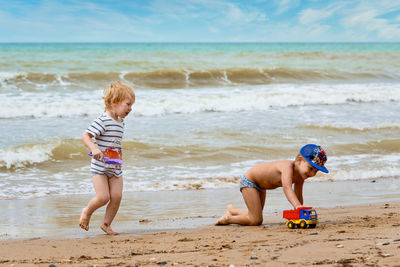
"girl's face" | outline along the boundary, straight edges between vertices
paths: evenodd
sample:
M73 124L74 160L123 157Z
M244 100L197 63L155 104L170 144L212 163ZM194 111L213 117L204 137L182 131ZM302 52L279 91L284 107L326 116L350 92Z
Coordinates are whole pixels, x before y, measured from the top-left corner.
M130 97L126 98L121 102L119 103L112 103L111 105L112 109L116 116L121 117L119 118L124 118L130 113L132 109L132 104L133 106L134 102Z

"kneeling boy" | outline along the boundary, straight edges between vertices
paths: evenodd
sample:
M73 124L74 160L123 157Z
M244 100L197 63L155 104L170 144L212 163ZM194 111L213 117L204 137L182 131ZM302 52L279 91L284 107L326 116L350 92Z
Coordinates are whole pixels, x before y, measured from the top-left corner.
M283 160L264 163L256 165L249 170L241 179L240 184L240 190L248 210L239 210L233 207L231 204L227 205L226 212L216 223L216 225L238 224L243 225L260 225L263 220L262 214L265 202L266 194L266 190L271 190L282 186L286 197L295 209L303 206L303 185L305 179L315 176L318 170L328 173L328 170L323 166L327 160L325 152L321 147L313 144L309 144L302 147L299 154L294 161L290 160ZM294 183L294 189L291 187Z

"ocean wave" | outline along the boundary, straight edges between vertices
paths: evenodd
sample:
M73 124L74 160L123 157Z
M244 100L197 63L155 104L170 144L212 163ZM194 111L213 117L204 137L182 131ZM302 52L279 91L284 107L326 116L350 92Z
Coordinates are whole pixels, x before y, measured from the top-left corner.
M259 160L218 163L211 163L203 167L200 161L196 164L185 164L172 159L169 164L151 164L151 160L147 160L148 166L134 164L124 166L124 192L183 190L194 190L228 188L237 188L240 175L250 167L266 160ZM78 194L88 194L93 192L87 158L83 167L69 164L65 162L54 162L46 165L57 165L49 171L41 171L36 168L13 173L5 172L0 173L1 183L8 186L0 186L0 198L27 198L51 195ZM372 153L368 154L336 155L330 155L326 165L331 172L327 174L318 173L316 177L308 179L309 183L333 181L369 180L373 179L396 178L400 175L400 168L397 163L400 159L400 153L386 154L376 154Z
M364 143L335 144L335 151L338 155L359 154L376 154L395 153L399 153L400 143L400 139L395 139L391 140L387 140L371 141Z
M136 88L149 89L155 89L159 88L170 89L213 87L243 85L276 84L285 83L334 82L341 82L400 81L400 76L397 70L392 72L379 70L354 70L348 71L332 69L303 69L283 67L275 68L234 68L201 70L181 69L167 69L142 72L103 72L99 71L93 72L57 74L53 73L0 73L0 84L4 87L12 86L24 90L41 90L44 85L53 86L59 86L59 90L64 90L64 87L70 85L78 86L80 85L84 88L95 88L100 85L104 87L112 81L121 80L133 84Z
M51 162L55 162L72 159L83 159L85 154L87 156L87 150L79 139L63 139L49 142L30 144L26 144L14 147L4 148L0 149L0 170L16 170L24 168L29 168L35 165Z
M285 84L264 85L240 87L220 87L197 89L155 90L145 90L135 89L136 95L136 102L133 108L134 116L160 116L170 114L186 114L206 112L232 112L255 111L267 111L272 108L279 107L325 105L337 105L359 103L374 103L378 102L387 103L400 101L400 95L399 84L385 83L371 84L303 84L299 85ZM36 118L47 117L97 116L104 108L102 101L103 90L91 91L65 91L53 92L48 90L41 92L25 92L17 94L0 94L3 100L0 109L0 118L5 119L23 117L32 117Z
M355 133L365 132L376 131L386 131L390 132L392 131L396 131L400 129L400 124L392 124L370 125L361 125L363 124L358 125L354 124L350 125L342 125L340 123L336 124L311 124L299 126L297 127L301 129L319 130L334 131L338 132Z
M123 143L124 151L124 191L193 190L227 188L237 187L240 175L245 171L256 164L267 161L264 155L272 155L278 159L284 159L289 155L296 155L298 147L284 148L285 152L274 153L279 150L275 147L240 146L234 147L210 147L206 145L169 145L128 141ZM0 186L0 198L24 198L37 197L49 195L76 194L87 194L92 192L89 165L90 159L87 155L87 149L79 139L61 139L61 140L42 143L21 145L17 147L0 149L0 184L5 186ZM326 174L319 174L307 181L314 182L371 179L399 177L400 173L398 163L400 159L400 154L396 148L400 147L400 139L353 144L332 144L327 148L328 158L326 165L330 172Z
M250 150L252 155L273 155L279 159L288 155L296 155L298 146L291 148L256 146L242 145L221 147L212 147L205 145L190 144L186 145L179 144L175 145L168 145L153 143L146 143L128 140L123 142L124 152L124 159L132 161L147 161L145 160L173 161L185 164L195 164L206 162L232 162L238 159L243 159L249 156ZM88 156L87 155L88 151L80 139L61 139L59 140L41 143L28 144L0 149L0 169L7 170L15 170L47 162L61 162L67 160L83 161L87 163ZM372 141L361 143L334 144L330 145L329 150L332 156L364 155L375 154L395 154L399 152L400 143L400 139L389 139L391 140Z
M57 142L52 143L36 144L31 144L10 148L6 148L0 149L0 170L15 169L26 167L35 164L45 162L51 160L52 150L57 147Z
M330 173L319 177L310 179L317 182L320 181L340 181L363 180L387 178L398 178L400 174L400 168L398 164L400 157L400 153L392 149L388 149L389 144L399 144L400 140L397 140L393 142L385 142L384 147L377 148L376 144L370 144L370 147L364 146L360 144L356 146L346 145L341 146L342 149L349 149L346 151L340 150L335 150L335 154L328 157L326 165L330 171ZM350 147L354 147L354 150L350 150Z
M273 154L287 150L274 148L266 149L261 147L244 145L236 147L227 147L223 150L217 147L212 147L196 145L169 145L154 144L132 141L123 141L124 155L124 159L132 161L152 161L157 160L161 161L166 160L178 161L182 163L196 163L205 161L216 162L230 161L238 158L238 154L249 152L262 154L267 152ZM43 164L45 168L47 163L53 163L67 161L71 160L76 161L80 161L86 164L88 163L88 150L82 143L81 139L61 139L56 141L32 144L28 144L0 149L0 170L17 171L24 168L29 168Z

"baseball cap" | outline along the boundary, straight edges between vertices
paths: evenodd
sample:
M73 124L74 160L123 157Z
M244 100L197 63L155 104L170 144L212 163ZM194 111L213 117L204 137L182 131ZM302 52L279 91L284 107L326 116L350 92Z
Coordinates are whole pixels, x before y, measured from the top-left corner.
M327 161L327 157L325 152L320 146L313 144L307 144L301 148L300 153L308 162L309 163L315 168L326 173L328 173L329 172L326 167L324 167L325 162Z

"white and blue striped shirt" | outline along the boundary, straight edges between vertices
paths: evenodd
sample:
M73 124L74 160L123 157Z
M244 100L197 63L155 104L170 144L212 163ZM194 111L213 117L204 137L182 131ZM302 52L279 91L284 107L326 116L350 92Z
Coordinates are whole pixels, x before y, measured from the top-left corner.
M125 122L119 122L115 120L105 113L104 113L93 121L91 125L87 128L86 132L90 133L95 139L95 143L98 147L103 153L105 157L112 158L118 158L122 160L122 139L124 131ZM115 172L114 174L118 176L122 175L121 166L113 164L107 164L100 160L92 158L91 167L91 172L94 173L106 174L106 172Z

